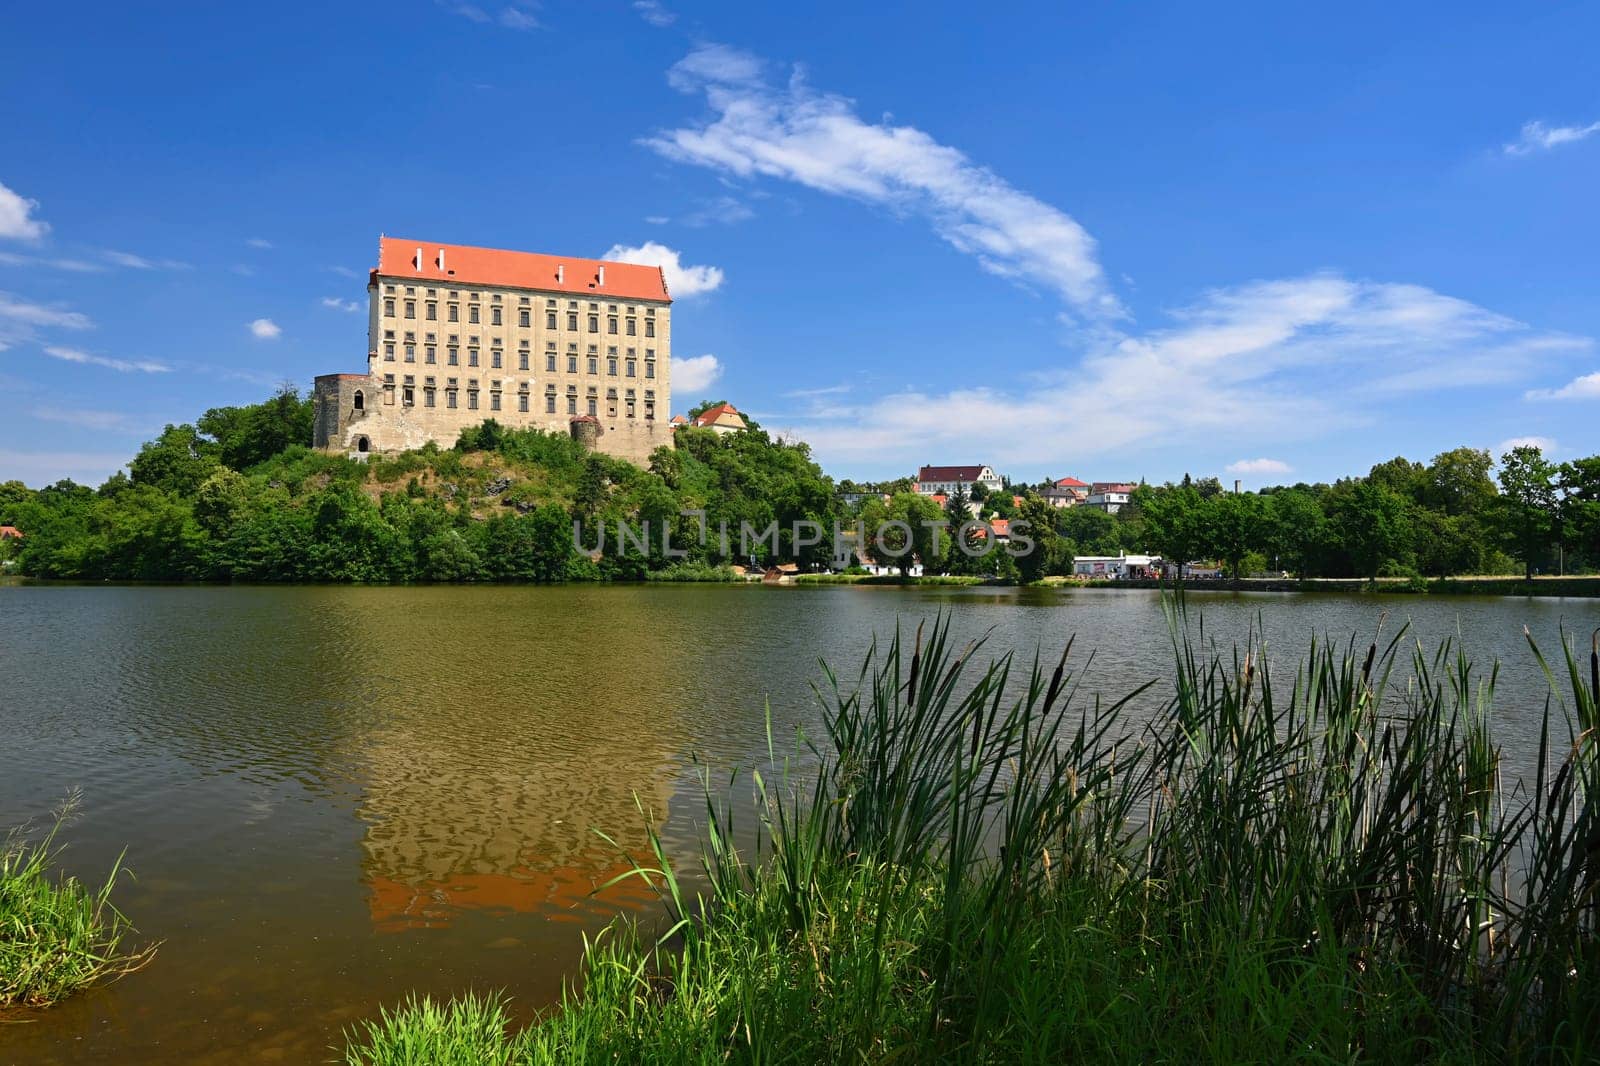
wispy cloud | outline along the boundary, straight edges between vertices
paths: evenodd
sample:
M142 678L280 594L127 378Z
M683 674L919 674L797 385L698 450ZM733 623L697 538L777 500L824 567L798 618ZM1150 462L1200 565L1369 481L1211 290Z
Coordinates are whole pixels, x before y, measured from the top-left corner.
M1007 183L1000 175L915 127L863 121L849 98L811 88L798 68L780 85L771 81L767 62L749 53L715 44L698 47L669 70L668 82L680 92L703 95L714 116L697 124L658 132L643 142L667 158L742 178L773 177L927 219L937 234L990 272L1057 292L1075 313L1093 319L1119 318L1122 306L1109 291L1092 236L1068 214Z
M1525 393L1525 398L1531 400L1600 399L1600 371L1577 377L1565 385L1555 389L1534 389Z
M126 373L134 372L151 373L166 373L172 371L171 367L161 363L145 360L126 360L96 355L79 349L61 346L48 346L43 349L46 354L56 359L77 364L98 366Z
M1520 156L1552 149L1561 145L1580 141L1600 131L1600 121L1580 126L1548 126L1544 122L1536 120L1524 124L1517 140L1504 144L1503 149L1505 154Z
M673 390L686 399L685 394L697 392L709 387L720 378L723 368L717 357L711 353L698 356L673 360L671 368Z
M33 303L6 292L0 292L0 318L21 325L35 327L54 327L70 329L88 329L92 325L88 317L82 313L55 306Z
M269 240L260 237L247 239L245 243L250 247L261 250L268 250L274 247L273 243Z
M639 246L614 245L601 257L606 260L662 267L670 295L675 298L691 297L718 289L724 280L723 271L718 267L688 265L682 264L680 252L654 241L648 241Z
M1543 436L1531 435L1514 437L1502 441L1493 449L1492 454L1496 460L1519 447L1531 447L1539 449L1547 457L1558 451L1558 444L1554 439Z
M269 318L259 318L247 324L247 328L252 335L258 339L275 339L281 335L281 328Z
M751 219L756 214L748 205L731 196L724 196L703 203L700 207L682 216L680 220L683 225L697 228L715 224L733 224Z
M320 301L321 306L332 309L352 313L358 312L361 308L358 302L351 300L344 300L337 297L323 297Z
M0 264L13 266L44 267L79 273L98 273L107 269L104 264L66 257L57 257L26 255L0 250Z
M655 27L664 28L673 24L676 20L676 15L667 9L657 0L635 0L633 7L647 23Z
M1237 461L1226 466L1226 472L1238 475L1249 475L1286 474L1292 471L1292 466L1281 460L1269 458L1256 458Z
M9 477L15 477L29 484L49 484L68 477L81 483L95 484L108 477L125 464L128 456L117 453L97 453L62 451L41 451L33 452L5 449L0 451L0 469L4 469Z
M535 29L540 25L533 12L537 6L530 3L516 2L492 11L488 8L462 0L438 0L438 6L451 13L477 23L486 25L493 24L509 29L523 31Z
M1002 462L1036 464L1054 456L1102 456L1172 441L1202 439L1241 450L1316 436L1374 418L1380 404L1414 394L1515 378L1555 351L1585 351L1593 346L1582 338L1546 332L1425 288L1320 275L1216 289L1172 315L1173 325L1140 333L1092 337L1074 365L1027 388L965 387L943 392L908 390L858 405L838 404L796 421L824 459L912 463L935 451L982 453ZM1182 395L1182 403L1153 402L1163 395Z
M35 200L24 197L0 182L0 238L29 241L40 240L49 230L49 225L36 217L34 213L40 205Z
M190 269L190 264L170 258L152 258L128 252L108 249L102 252L105 259L117 265L132 269L145 270L183 270Z
M34 417L41 420L77 426L103 432L134 429L136 420L124 413L73 408L37 407L32 412Z
M667 224L670 220L669 216L653 215L645 217L645 222L652 225L662 225Z

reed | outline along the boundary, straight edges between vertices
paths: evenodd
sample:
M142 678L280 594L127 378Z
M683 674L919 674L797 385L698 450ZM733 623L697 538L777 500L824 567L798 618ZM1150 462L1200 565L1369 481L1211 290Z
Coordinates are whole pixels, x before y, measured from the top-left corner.
M1177 602L1170 607L1174 681L1108 700L1080 691L1069 646L1054 664L952 643L947 620L874 646L859 673L843 681L829 670L819 688L826 730L790 760L769 739L767 768L752 775L756 820L743 851L727 783L706 778L705 894L689 900L658 840L632 873L658 889L671 919L661 936L622 920L585 946L583 984L535 1024L506 1038L487 1062L743 1062L1145 1060L1274 1060L1589 1061L1600 1051L1600 759L1596 756L1600 643L1591 642L1587 665L1570 641L1552 667L1535 781L1505 785L1492 727L1496 669L1480 673L1452 642L1428 652L1401 632L1366 644L1316 642L1288 679L1276 677L1261 640L1224 654ZM404 1010L386 1024L412 1025Z
M109 898L124 869L119 858L100 887L89 886L72 877L52 873L63 847L56 841L73 805L68 801L41 840L29 841L23 830L13 830L0 847L0 1009L47 1007L78 990L138 970L154 956L156 945L125 951L124 942L134 930Z

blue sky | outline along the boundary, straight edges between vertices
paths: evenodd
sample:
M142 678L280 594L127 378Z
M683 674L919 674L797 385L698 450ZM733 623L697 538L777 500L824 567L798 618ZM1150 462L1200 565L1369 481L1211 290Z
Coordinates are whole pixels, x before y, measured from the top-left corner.
M1010 4L976 20L969 5L409 2L382 5L34 5L6 20L0 66L0 480L102 479L165 424L264 396L276 382L365 367L365 280L380 232L446 242L663 261L674 288L675 409L716 396L808 441L835 476L896 477L923 463L987 462L1017 478L1242 477L1248 486L1357 473L1383 458L1538 438L1556 458L1600 452L1593 424L1600 407L1600 69L1592 62L1600 8L1583 4L1112 5Z

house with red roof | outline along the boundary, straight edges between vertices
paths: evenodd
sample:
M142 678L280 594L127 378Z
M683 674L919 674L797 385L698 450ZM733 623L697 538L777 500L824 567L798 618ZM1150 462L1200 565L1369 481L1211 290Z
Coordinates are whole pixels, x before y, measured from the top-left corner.
M13 539L20 540L24 538L24 534L20 530L13 526L9 525L0 525L0 540Z
M727 434L742 431L748 428L746 421L733 405L725 402L706 409L688 423L697 428L707 428L719 434Z
M917 473L915 490L917 494L931 497L953 493L959 489L970 495L973 486L982 484L987 491L999 491L1002 487L1002 481L989 465L980 464L968 466L922 466Z

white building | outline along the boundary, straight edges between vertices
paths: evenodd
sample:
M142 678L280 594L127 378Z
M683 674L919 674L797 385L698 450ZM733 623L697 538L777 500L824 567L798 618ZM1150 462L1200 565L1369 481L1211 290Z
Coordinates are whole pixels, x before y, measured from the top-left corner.
M1161 576L1163 566L1161 557L1142 554L1133 555L1121 554L1117 556L1074 556L1074 575L1078 577L1119 580L1153 578Z
M924 466L920 468L916 480L915 492L920 495L929 496L952 494L959 489L970 494L973 485L981 483L989 492L998 492L1004 487L1000 478L988 465L966 466Z

